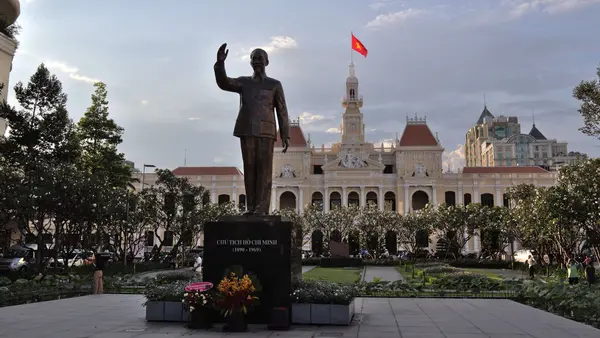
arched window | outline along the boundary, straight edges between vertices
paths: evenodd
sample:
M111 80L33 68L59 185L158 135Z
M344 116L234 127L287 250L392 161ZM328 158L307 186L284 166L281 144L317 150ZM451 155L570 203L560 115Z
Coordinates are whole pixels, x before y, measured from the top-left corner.
M465 196L464 197L463 204L466 206L470 204L471 204L472 200L472 198L471 194L467 193L463 195Z
M341 207L342 205L341 201L341 197L340 193L333 191L330 195L330 210Z
M350 98L353 99L355 98L355 91L352 87L349 92L350 92Z
M492 207L494 206L494 198L493 194L487 193L485 193L481 195L481 204L485 206Z
M454 191L446 191L445 194L445 204L448 205L452 206L456 205L456 195Z
M321 211L323 207L323 196L321 192L320 192L317 191L312 194L311 203L313 206L318 207Z
M218 196L218 204L225 204L230 202L230 196L226 194L222 194Z

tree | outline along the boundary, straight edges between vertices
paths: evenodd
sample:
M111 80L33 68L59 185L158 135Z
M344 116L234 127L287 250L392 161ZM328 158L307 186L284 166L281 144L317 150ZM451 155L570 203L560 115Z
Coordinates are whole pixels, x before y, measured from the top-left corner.
M101 82L94 83L95 91L91 97L92 103L77 124L77 135L82 148L82 153L79 159L79 168L86 173L89 189L88 193L93 197L91 202L98 207L89 210L95 213L87 224L87 237L85 241L87 246L91 246L93 241L91 234L95 234L95 240L99 236L103 238L111 237L107 234L107 227L115 226L106 222L115 216L110 211L115 208L113 199L114 195L113 189L124 189L131 185L132 175L130 167L125 164L124 154L120 153L117 148L122 142L123 129L115 123L113 119L109 118L109 111L106 86Z
M573 89L573 97L582 102L579 111L584 119L584 126L580 129L583 133L596 138L600 138L600 65L597 69L597 75L598 79L594 79L589 81L583 81Z
M420 234L426 234L428 242L431 234L432 234L433 228L429 219L423 215L421 211L409 213L403 216L397 224L396 232L397 232L399 241L404 248L410 252L414 253L423 247L420 242Z
M22 233L35 236L40 252L37 258L39 268L45 256L43 235L50 229L50 222L56 210L56 184L62 180L61 175L65 168L75 163L81 151L75 135L73 123L69 118L66 108L67 96L62 91L62 83L41 64L26 86L19 82L14 88L17 101L22 108L18 110L4 102L0 105L0 118L4 118L11 129L11 133L0 141L0 156L3 160L1 169L10 173L0 176L17 181L15 187L11 188L10 195L3 197L12 199L13 218Z
M437 207L435 215L430 217L433 225L435 229L440 230L444 237L448 242L448 253L458 257L470 239L478 233L478 230L484 222L484 214L482 211L483 206L481 204L473 203L467 206L459 205L447 205L443 204Z
M523 247L534 250L542 258L545 254L552 255L554 250L554 245L547 215L540 213L540 195L543 194L542 190L530 184L521 184L508 189L509 198L513 201L514 207L511 211L516 227L515 231L516 237Z
M600 257L600 210L597 203L600 199L600 178L598 173L600 172L600 159L591 159L567 166L561 169L557 185L562 191L566 200L562 203L569 203L566 205L563 204L563 209L570 219L576 222L585 234L590 247L592 247L598 257Z

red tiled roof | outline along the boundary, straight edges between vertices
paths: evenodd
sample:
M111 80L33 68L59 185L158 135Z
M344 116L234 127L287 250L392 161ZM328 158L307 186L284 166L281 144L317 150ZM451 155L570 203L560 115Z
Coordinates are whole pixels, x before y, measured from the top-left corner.
M307 146L307 142L302 130L301 127L297 126L290 126L290 135L289 146L292 147L305 147ZM275 145L277 147L282 147L282 143L280 138L279 131L277 131L277 139Z
M209 176L230 175L238 175L243 176L240 170L236 167L226 167L179 167L173 170L173 174L180 176Z
M538 166L508 166L506 167L464 167L462 173L471 174L492 174L515 173L515 174L522 173L548 173L548 171Z
M425 124L407 124L400 140L400 146L438 146L438 142L427 125Z

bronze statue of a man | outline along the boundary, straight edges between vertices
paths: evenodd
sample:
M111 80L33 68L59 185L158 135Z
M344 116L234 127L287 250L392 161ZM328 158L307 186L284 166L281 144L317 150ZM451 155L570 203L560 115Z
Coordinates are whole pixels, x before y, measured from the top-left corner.
M217 51L217 60L214 67L216 81L219 88L225 91L234 92L240 94L240 107L234 130L233 135L240 138L243 161L247 208L247 214L268 215L271 193L274 143L276 139L276 126L274 110L275 110L283 147L283 154L287 151L289 144L289 120L285 98L281 83L277 80L266 76L265 68L269 64L268 55L263 49L255 49L251 54L250 63L254 71L252 76L233 78L228 77L225 70L224 62L228 55L227 44L223 44Z

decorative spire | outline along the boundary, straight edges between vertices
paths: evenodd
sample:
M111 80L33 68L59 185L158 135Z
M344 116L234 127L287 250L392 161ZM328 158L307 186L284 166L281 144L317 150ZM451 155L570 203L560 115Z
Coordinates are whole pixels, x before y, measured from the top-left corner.
M355 71L354 64L352 61L349 66L349 77L353 78L356 77Z
M535 108L532 108L532 115L533 127L535 127Z

